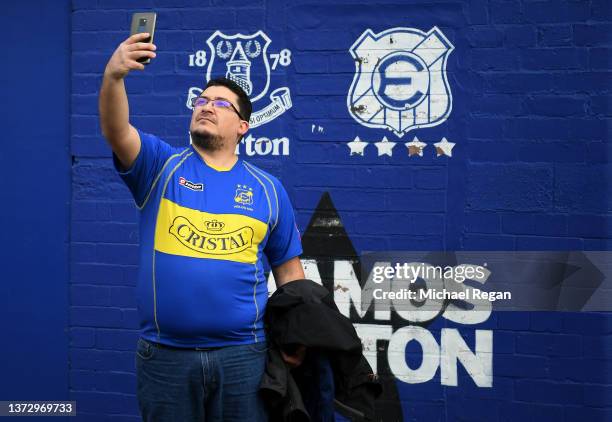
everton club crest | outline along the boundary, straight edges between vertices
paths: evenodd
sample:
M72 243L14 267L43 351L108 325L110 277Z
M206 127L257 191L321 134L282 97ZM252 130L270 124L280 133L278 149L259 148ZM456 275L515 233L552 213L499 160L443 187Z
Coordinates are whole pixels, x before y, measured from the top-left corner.
M211 54L207 72L208 81L214 76L223 76L236 82L249 96L252 102L258 101L267 91L270 83L270 69L266 51L271 41L267 35L261 31L248 36L237 34L228 36L217 30L207 41Z
M400 137L413 129L435 126L445 121L452 110L452 97L446 74L447 59L454 47L438 28L434 27L428 33L412 28L394 28L375 34L369 28L351 46L350 51L356 63L356 71L347 99L347 105L350 113L357 122L370 128L387 128Z
M232 35L227 35L217 30L205 41L209 48L209 57L206 75L207 80L218 77L225 77L232 80L242 87L250 98L255 108L250 119L250 127L254 128L269 122L282 114L292 106L289 87L280 87L272 90L269 94L271 70L275 70L278 65L283 66L290 64L290 51L286 49L277 54L268 54L268 48L271 42L270 38L261 30L251 35L236 34ZM201 94L202 90L193 86L188 93L187 106L191 109L191 99ZM257 100L265 99L268 93L268 101L261 109L255 109ZM270 66L269 58L273 60Z

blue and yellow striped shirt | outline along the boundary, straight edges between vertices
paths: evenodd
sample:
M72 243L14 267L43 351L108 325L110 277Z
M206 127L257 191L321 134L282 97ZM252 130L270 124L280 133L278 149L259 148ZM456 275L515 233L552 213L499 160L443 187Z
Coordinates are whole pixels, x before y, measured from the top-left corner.
M114 160L116 169L130 190L140 211L140 263L137 293L142 336L148 340L179 347L210 347L254 343L264 339L263 317L268 295L262 258L264 254L273 268L302 253L301 243L290 201L284 188L276 178L239 158L231 169L220 169L207 164L193 147L174 148L157 137L139 131L142 147L130 170L121 171L116 156Z

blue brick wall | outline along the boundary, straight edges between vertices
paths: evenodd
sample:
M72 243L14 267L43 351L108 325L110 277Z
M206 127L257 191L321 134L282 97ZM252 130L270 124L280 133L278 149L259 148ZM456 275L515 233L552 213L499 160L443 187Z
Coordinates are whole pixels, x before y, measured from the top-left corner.
M0 400L67 400L69 396L68 385L68 326L69 232L69 207L71 196L71 158L68 151L70 131L70 0L32 0L20 2L3 2L0 15L1 47L3 65L0 70L2 85L2 100L0 104L0 124L3 130L0 152L0 178L3 190L0 217L2 224L2 257L0 261L0 330L3 334L0 363ZM33 107L36 98L44 98L44 105ZM34 30L23 22L36 22ZM24 171L26 160L31 171Z
M300 230L304 231L322 194L328 191L357 252L372 250L415 250L438 249L498 250L612 250L612 166L610 162L612 7L608 0L556 1L415 0L374 3L367 1L326 1L108 0L73 0L71 121L72 185L70 312L70 392L78 402L81 421L138 420L135 396L134 353L138 326L134 290L138 261L138 215L127 189L113 171L108 148L101 136L97 115L97 96L105 64L119 42L128 35L131 12L152 9L158 12L157 57L145 72L132 73L126 80L133 124L176 145L186 145L189 113L184 105L188 88L205 84L205 68L189 67L189 54L208 49L205 41L217 29L229 34L262 30L271 38L270 52L291 49L292 64L272 73L272 85L290 87L294 107L272 122L252 130L253 137L290 138L290 155L245 157L281 178L294 204ZM606 314L494 314L488 322L494 334L493 388L479 388L460 370L458 387L441 387L438 376L423 385L397 382L404 420L609 420L612 416L610 393L612 386L612 319ZM447 121L436 127L414 130L401 138L385 129L368 129L352 119L345 104L356 67L348 48L369 27L376 33L395 27L409 27L427 31L436 25L455 46L446 65L454 107ZM363 155L349 155L348 143L357 136L372 144L386 137L396 144L392 156L377 156L374 144L367 146ZM432 144L444 137L456 143L452 157L436 157ZM423 157L409 157L404 144L416 136L427 145ZM471 330L458 327L467 339ZM431 330L439 338L439 327Z

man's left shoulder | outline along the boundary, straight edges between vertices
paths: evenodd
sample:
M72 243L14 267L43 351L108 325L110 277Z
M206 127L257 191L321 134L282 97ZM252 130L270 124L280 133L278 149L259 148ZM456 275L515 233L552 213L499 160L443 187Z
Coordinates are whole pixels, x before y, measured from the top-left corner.
M249 162L243 160L243 164L251 174L255 177L260 179L263 183L267 182L267 184L272 185L275 189L284 188L279 178L273 175L266 171L265 171Z

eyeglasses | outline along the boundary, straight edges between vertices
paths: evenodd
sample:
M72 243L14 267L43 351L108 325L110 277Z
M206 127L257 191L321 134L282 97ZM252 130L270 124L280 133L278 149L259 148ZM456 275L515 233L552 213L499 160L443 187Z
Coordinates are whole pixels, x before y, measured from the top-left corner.
M197 97L192 100L192 106L193 108L197 107L201 107L205 106L210 103L214 108L228 109L232 108L240 118L241 120L245 120L237 109L230 101L223 99L209 99L205 97Z

